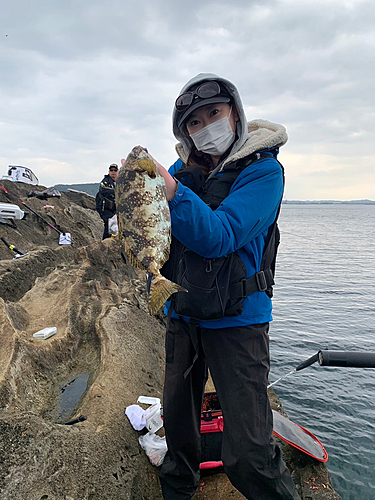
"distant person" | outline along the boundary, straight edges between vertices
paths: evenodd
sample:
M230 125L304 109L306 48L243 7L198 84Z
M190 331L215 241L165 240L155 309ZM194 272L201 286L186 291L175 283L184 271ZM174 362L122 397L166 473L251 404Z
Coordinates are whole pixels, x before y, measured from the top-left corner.
M109 219L114 216L116 212L115 197L115 188L118 175L118 165L114 163L109 166L109 173L105 175L103 179L100 184L99 190L96 196L96 209L103 220L104 224L103 240L110 237L109 233L108 224Z

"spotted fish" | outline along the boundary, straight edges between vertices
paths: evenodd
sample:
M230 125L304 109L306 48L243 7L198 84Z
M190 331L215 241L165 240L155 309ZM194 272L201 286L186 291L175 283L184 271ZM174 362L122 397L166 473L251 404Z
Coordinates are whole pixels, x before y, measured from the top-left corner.
M170 296L174 293L185 289L163 277L159 271L168 259L171 241L171 225L169 208L167 200L165 183L154 162L142 146L136 146L131 151L119 172L115 190L119 236L131 265L136 268L146 270L148 278L149 304L149 310L150 314L156 314Z

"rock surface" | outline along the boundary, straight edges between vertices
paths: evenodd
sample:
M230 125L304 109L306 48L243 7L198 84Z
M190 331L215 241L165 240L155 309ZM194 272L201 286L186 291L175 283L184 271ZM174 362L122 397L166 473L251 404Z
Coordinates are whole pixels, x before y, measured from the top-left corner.
M134 431L124 414L125 407L135 403L139 395L162 397L164 361L164 320L162 316L152 317L148 314L144 283L123 261L116 238L101 241L103 224L95 210L94 200L84 194L62 193L62 198L44 201L27 197L30 185L3 183L59 230L71 233L73 246L58 246L58 234L31 213L23 221L17 221L17 230L1 224L0 231L6 240L29 254L13 261L13 253L3 244L0 250L0 499L9 500L161 500L157 468L152 466L138 443L139 432ZM326 467L287 445L283 445L283 452L303 499L340 499L332 487ZM203 479L194 499L236 499L245 498L233 488L224 473ZM74 409L61 408L61 392L83 374L88 375L88 386L82 397L76 400ZM44 327L57 327L57 334L46 340L35 339L32 334ZM67 421L82 414L88 419L75 425L62 425ZM273 408L282 411L280 402L271 389L270 397ZM8 202L1 190L0 202Z

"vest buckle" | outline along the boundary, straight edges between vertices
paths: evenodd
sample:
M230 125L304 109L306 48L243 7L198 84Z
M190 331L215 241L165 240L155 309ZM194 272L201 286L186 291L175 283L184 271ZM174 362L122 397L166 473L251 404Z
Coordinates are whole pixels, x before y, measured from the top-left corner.
M266 277L264 271L259 271L259 272L255 274L255 277L257 285L259 291L266 291L268 287Z

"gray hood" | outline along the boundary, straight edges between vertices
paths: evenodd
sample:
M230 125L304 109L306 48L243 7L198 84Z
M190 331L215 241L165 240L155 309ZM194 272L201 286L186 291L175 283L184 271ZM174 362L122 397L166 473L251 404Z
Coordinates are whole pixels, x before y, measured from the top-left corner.
M288 139L285 127L265 120L258 119L247 122L241 99L238 91L234 84L227 80L211 73L201 73L189 81L182 89L180 94L189 90L192 86L208 80L215 80L225 87L233 99L239 116L236 131L238 138L233 145L229 155L222 164L218 165L211 175L222 169L226 165L241 158L245 157L254 152L265 149L279 147L286 143ZM174 107L172 119L173 121L173 132L177 140L181 141L176 146L177 153L183 162L186 163L192 148L193 144L184 126L180 129L177 125L178 113Z
M187 83L181 90L179 95L189 90L192 86L197 85L202 82L212 80L216 81L225 88L234 101L239 117L236 131L238 138L236 142L233 145L231 152L233 154L239 150L248 137L247 122L241 99L237 89L233 83L212 73L201 73L187 82ZM185 157L187 159L191 151L193 144L184 126L180 129L177 125L178 113L174 107L172 118L173 124L173 132L176 138L181 144L184 151Z

